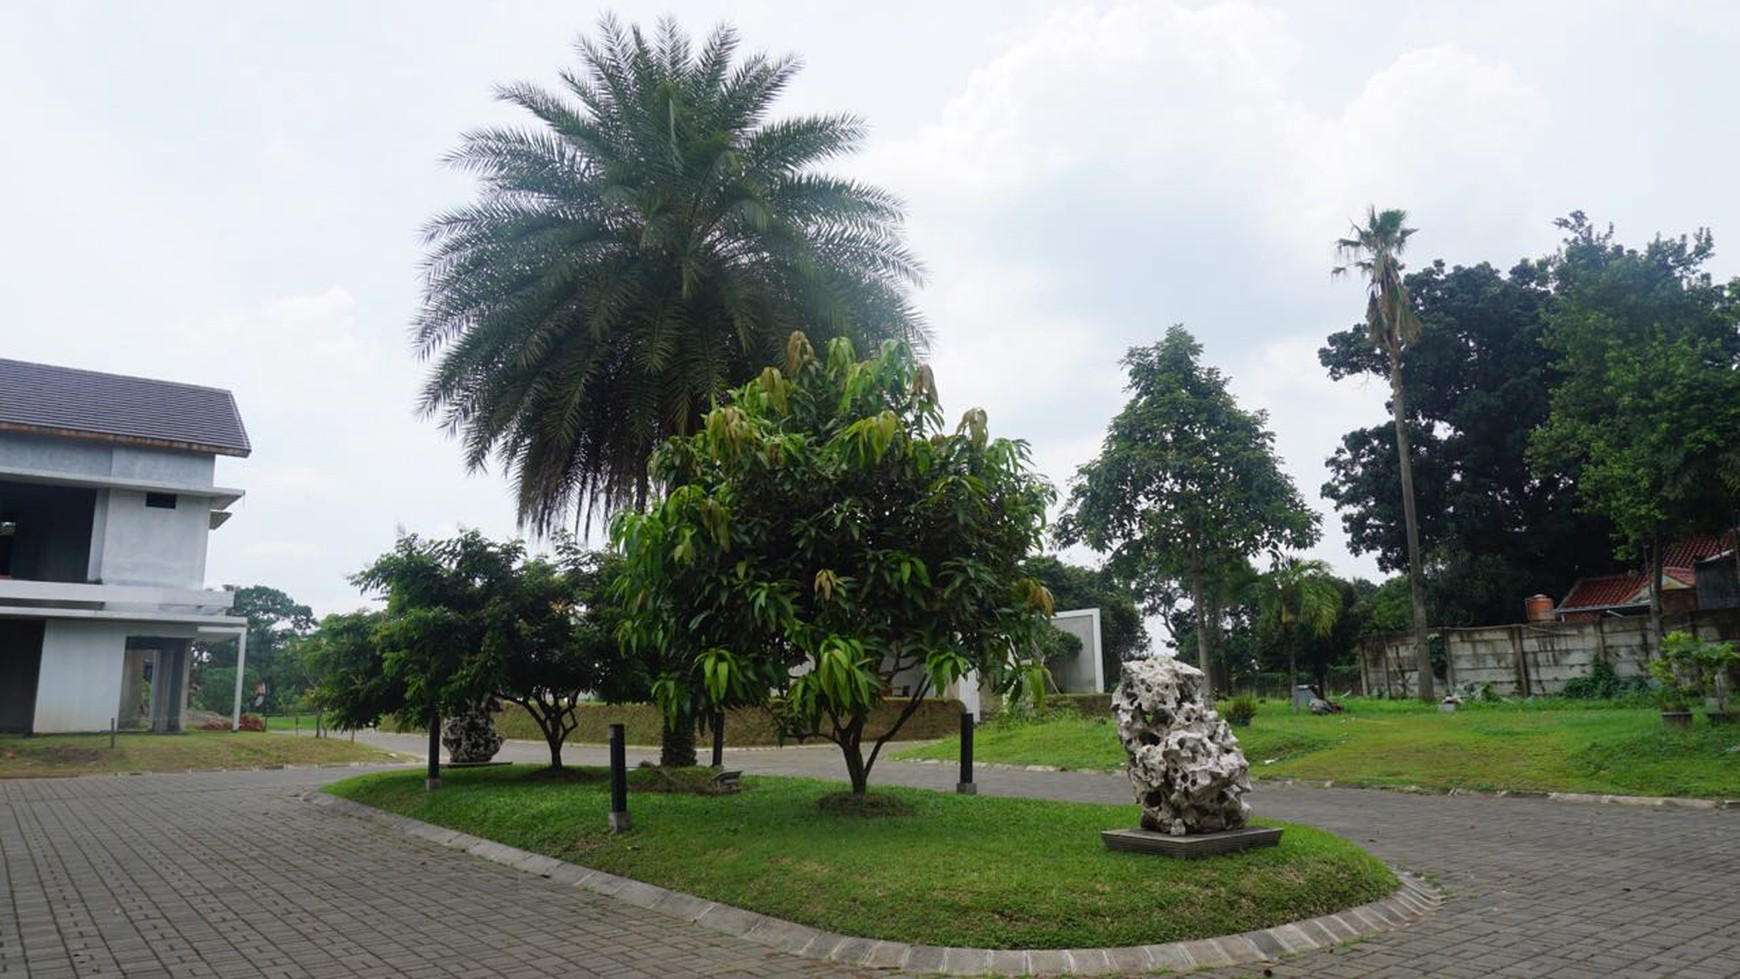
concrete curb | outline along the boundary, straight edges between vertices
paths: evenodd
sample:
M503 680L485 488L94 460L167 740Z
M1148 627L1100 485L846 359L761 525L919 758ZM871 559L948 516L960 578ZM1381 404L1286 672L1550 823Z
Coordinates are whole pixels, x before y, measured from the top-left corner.
M1112 972L1191 971L1198 969L1267 962L1403 928L1437 909L1443 901L1439 893L1419 877L1394 869L1401 884L1388 898L1345 911L1237 935L1156 945L1068 950L1000 950L918 945L840 935L576 865L398 815L315 790L304 794L304 800L351 816L383 823L401 832L539 876L794 955L846 965L952 975L1095 975Z
M1483 798L1521 798L1585 804L1608 804L1647 808L1674 808L1700 810L1740 809L1740 799L1703 799L1699 798L1638 796L1612 794L1510 790L1440 789L1415 785L1373 785L1293 778L1265 778L1253 770L1251 777L1254 783L1293 787L1349 789L1396 792L1419 795L1468 796ZM990 762L975 762L975 767L984 769L1050 773L1066 772L1118 776L1119 770L1069 769L1047 765L1020 765ZM899 764L941 765L956 766L955 760L923 759L898 759Z

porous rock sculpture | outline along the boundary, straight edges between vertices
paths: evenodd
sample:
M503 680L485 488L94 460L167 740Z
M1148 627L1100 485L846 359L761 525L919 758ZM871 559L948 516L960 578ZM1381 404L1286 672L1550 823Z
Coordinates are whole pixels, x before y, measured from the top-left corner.
M504 739L492 726L490 704L470 710L456 713L442 723L441 741L448 751L452 763L477 763L490 761L499 752Z
M1240 799L1249 789L1248 764L1226 722L1203 701L1203 672L1172 657L1158 657L1122 663L1122 677L1114 693L1112 707L1120 739L1129 757L1127 772L1143 810L1141 828L1174 836L1243 828L1251 808Z

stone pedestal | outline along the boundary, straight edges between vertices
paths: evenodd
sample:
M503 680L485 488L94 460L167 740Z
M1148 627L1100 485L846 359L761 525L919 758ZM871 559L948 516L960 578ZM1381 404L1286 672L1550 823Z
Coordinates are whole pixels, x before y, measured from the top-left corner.
M1189 859L1229 853L1256 847L1277 845L1284 831L1280 828L1248 826L1236 829L1178 836L1137 828L1102 831L1102 841L1108 850L1154 854L1183 859Z

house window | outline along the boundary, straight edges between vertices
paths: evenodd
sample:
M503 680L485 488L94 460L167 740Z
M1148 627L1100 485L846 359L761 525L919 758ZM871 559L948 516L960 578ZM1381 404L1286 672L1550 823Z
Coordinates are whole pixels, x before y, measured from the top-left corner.
M175 494L150 492L146 494L145 505L151 508L175 509L177 499Z

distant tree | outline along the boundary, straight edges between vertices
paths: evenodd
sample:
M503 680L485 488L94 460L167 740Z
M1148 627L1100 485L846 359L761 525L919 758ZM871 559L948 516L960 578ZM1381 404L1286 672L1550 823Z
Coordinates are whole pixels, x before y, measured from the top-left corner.
M1540 592L1561 596L1579 577L1611 570L1610 523L1602 516L1580 512L1573 482L1564 473L1536 473L1528 462L1528 433L1546 420L1551 393L1561 376L1542 338L1552 297L1546 263L1523 261L1505 275L1486 264L1449 269L1440 261L1407 276L1404 282L1419 312L1421 331L1402 364L1428 620L1448 627L1516 622L1524 595ZM1340 512L1354 553L1374 553L1384 571L1407 571L1408 557L1394 426L1388 423L1347 433L1329 463L1331 478L1322 490ZM1334 380L1357 375L1388 377L1387 357L1371 343L1366 324L1331 335L1318 356Z
M1217 623L1226 583L1249 556L1267 550L1310 546L1317 538L1317 517L1305 506L1290 478L1281 472L1264 413L1239 409L1220 371L1200 366L1201 345L1181 326L1173 326L1160 344L1131 349L1123 359L1132 398L1111 424L1098 457L1079 468L1054 536L1061 545L1084 543L1110 555L1107 566L1118 579L1137 584L1150 613L1165 614L1165 601L1182 589L1191 601L1199 666L1212 678L1211 623Z
M248 642L245 671L250 682L265 681L269 705L281 705L300 699L308 681L287 651L292 643L315 630L315 622L310 607L296 602L282 590L262 585L244 586L225 585L224 590L232 594L231 615L246 617ZM233 687L237 657L237 643L233 638L224 641L195 643L193 684L201 688L200 704L207 709L226 713L233 704ZM246 693L252 695L251 685Z
M1420 323L1402 276L1401 254L1415 229L1406 227L1406 211L1392 209L1379 212L1371 206L1365 226L1353 225L1353 237L1337 240L1336 247L1341 264L1332 269L1335 276L1356 272L1366 279L1368 299L1366 322L1370 341L1385 354L1389 369L1391 397L1409 564L1419 697L1428 701L1435 699L1428 643L1422 569L1407 423L1407 414L1402 366L1405 352L1420 336Z
M1277 555L1271 569L1260 577L1257 584L1263 621L1276 632L1287 651L1290 701L1298 684L1296 641L1308 635L1320 638L1330 635L1342 610L1342 591L1329 566L1320 560Z
M908 294L922 270L901 240L902 204L883 190L821 173L819 166L855 151L867 133L864 121L850 114L772 118L773 105L800 68L795 58L738 57L738 33L722 26L697 47L671 20L662 21L651 37L605 16L595 38L578 41L579 68L564 73L561 92L522 84L503 86L497 96L534 117L531 128L492 128L469 132L449 160L484 183L478 202L437 216L427 227L424 301L414 327L417 352L433 362L419 408L462 439L468 467L480 470L494 456L514 480L520 522L541 532L563 525L574 507L611 509L647 498L647 455L667 436L691 433L717 397L776 359L794 328L869 344L885 338L924 339Z
M372 634L385 674L403 691L403 701L392 710L403 725L437 725L441 715L479 710L492 695L490 672L481 668L486 612L492 599L500 593L524 555L521 543L498 544L471 530L448 540L425 539L413 534L401 534L392 550L350 579L366 593L385 598L386 606Z
M575 711L584 694L620 701L645 695L644 681L615 638L617 619L606 593L616 571L612 557L580 549L568 538L559 536L554 557L527 559L522 542L494 542L471 530L446 541L402 535L393 549L352 580L387 600L385 611L327 617L300 650L308 671L320 678L315 699L342 727L371 726L390 713L406 724L425 725L444 714L474 710L493 699L520 705L539 727L551 752L551 768L561 768L561 746L577 725Z
M1101 647L1103 674L1109 690L1119 679L1122 662L1146 654L1150 641L1142 615L1130 590L1120 586L1104 571L1065 563L1052 555L1033 557L1027 564L1027 572L1037 578L1052 595L1057 610L1096 608L1101 612Z
M1682 534L1731 526L1740 480L1740 284L1716 285L1703 267L1714 251L1708 230L1675 239L1656 238L1642 252L1614 243L1612 228L1600 232L1579 211L1558 223L1568 236L1551 263L1557 299L1549 318L1547 342L1565 379L1553 391L1551 415L1532 435L1533 460L1543 473L1572 472L1585 505L1611 520L1625 549L1649 558L1651 631L1659 642L1662 635L1660 592L1664 548Z
M310 691L314 703L336 728L355 730L376 725L382 718L402 710L406 700L403 678L388 672L374 637L384 615L376 610L324 616L315 632L296 643L296 653L305 672L316 679Z
M626 631L642 649L677 650L687 659L653 682L668 716L689 708L688 689L700 688L710 708L782 694L776 715L787 734L822 737L841 748L854 793L864 793L877 756L929 691L939 691L973 669L993 678L1008 676L1018 658L1030 660L1053 607L1050 594L1021 565L1039 545L1050 489L1029 471L1025 444L990 437L985 412L971 409L952 433L946 432L932 375L902 342L887 342L869 360L857 361L850 341L835 339L821 361L801 334L793 334L783 370L771 367L710 413L699 433L667 442L654 456L654 475L670 492L648 512L618 514L612 537L625 556ZM914 693L886 734L866 733L868 716L898 677L910 677Z

